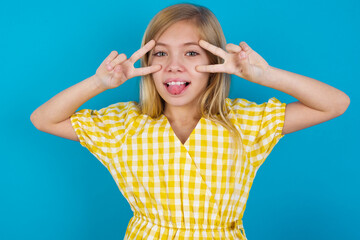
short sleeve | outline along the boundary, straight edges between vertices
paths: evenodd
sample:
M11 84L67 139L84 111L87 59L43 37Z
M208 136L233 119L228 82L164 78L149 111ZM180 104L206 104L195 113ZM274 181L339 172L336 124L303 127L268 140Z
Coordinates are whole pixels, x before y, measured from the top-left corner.
M234 99L229 102L232 108L233 114L236 119L237 125L239 123L242 134L242 141L245 146L245 150L250 161L255 167L259 167L263 163L280 139L284 136L282 133L285 117L286 104L273 97L266 102L259 104L243 99Z
M74 130L79 139L81 145L85 147L107 168L109 164L110 160L119 148L122 142L121 140L123 135L124 135L125 129L129 121L129 117L135 115L130 112L132 102L123 102L114 104L100 110L83 109L73 114L70 119Z

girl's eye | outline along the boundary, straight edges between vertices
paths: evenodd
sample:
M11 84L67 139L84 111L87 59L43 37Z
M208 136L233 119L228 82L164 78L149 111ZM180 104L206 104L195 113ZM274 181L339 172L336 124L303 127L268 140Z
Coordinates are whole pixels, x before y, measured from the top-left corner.
M165 56L165 52L160 51L153 54L153 56L155 56L160 57Z
M200 54L194 51L190 51L185 54L188 56L196 56Z
M166 56L166 53L162 51L157 51L159 52L155 52L153 55L153 56L160 57ZM193 56L191 57L196 56L200 54L194 51L188 51L186 54L186 56Z

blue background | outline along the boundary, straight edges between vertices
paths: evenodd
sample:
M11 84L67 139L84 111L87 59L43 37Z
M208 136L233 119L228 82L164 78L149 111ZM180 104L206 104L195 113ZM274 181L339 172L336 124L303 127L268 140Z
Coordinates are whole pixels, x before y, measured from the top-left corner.
M142 36L149 21L159 10L178 1L73 1L35 1L8 1L0 7L1 36L0 41L0 69L2 87L1 102L1 124L3 128L1 136L0 199L0 239L123 239L128 222L132 215L129 205L121 194L107 169L77 142L59 138L36 130L30 122L30 115L36 108L59 92L93 75L104 58L114 49L129 56L139 48ZM285 136L278 144L258 172L252 188L243 220L247 236L250 240L265 239L360 239L359 224L360 206L359 151L359 84L360 2L356 0L328 1L313 0L291 1L279 0L267 1L263 0L235 1L191 1L208 7L215 13L223 27L228 42L237 43L244 40L273 66L314 78L340 89L350 96L352 103L345 114L328 122ZM234 76L230 97L241 97L260 103L274 96L288 104L296 99L281 92L248 82ZM82 108L98 109L119 101L138 100L138 79L132 79L120 87L101 94L87 102Z

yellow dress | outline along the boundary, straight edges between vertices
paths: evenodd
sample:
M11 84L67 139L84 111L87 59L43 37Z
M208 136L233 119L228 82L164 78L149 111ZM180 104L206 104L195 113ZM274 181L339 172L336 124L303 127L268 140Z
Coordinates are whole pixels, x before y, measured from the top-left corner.
M125 239L246 239L242 219L251 186L257 171L282 135L286 104L274 98L260 105L243 99L227 99L225 104L230 111L229 117L241 134L244 154L237 159L233 159L232 139L227 129L205 118L201 118L186 142L182 144L173 131L167 118L163 114L156 120L140 113L137 102L116 103L98 111L85 109L77 112L71 116L71 121L81 144L97 157L110 172L121 192L129 203L134 215L131 219L126 230Z

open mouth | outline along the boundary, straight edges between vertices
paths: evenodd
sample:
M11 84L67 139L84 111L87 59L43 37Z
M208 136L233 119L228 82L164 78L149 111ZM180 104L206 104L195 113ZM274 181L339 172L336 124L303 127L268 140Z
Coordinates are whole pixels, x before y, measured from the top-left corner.
M164 83L164 84L168 92L173 95L178 95L184 92L188 87L191 83L186 81L170 81L166 83Z

